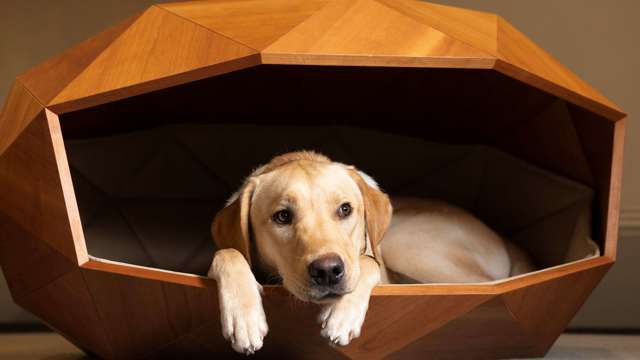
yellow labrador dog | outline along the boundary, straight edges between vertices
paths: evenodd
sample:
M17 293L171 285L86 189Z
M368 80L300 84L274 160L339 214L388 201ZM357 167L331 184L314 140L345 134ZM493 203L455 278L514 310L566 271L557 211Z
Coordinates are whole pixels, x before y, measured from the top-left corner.
M381 192L374 180L353 167L332 161L318 153L302 151L281 155L254 171L213 220L212 231L218 249L208 275L217 280L223 334L237 352L249 354L261 348L268 329L261 299L261 288L252 271L280 276L284 287L301 300L324 304L319 317L322 335L337 345L346 345L360 334L372 290L378 283L393 280L421 282L469 282L492 281L532 270L524 253L505 241L481 222L466 212L441 202L421 199L394 199L393 207L387 195Z

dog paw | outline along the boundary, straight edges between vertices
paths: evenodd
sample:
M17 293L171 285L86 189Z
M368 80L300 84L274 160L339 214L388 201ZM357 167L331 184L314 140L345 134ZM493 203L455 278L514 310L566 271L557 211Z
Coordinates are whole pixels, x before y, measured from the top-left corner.
M268 327L260 295L260 285L256 291L242 291L229 297L221 296L221 311L222 333L225 339L229 340L234 350L240 353L248 355L252 354L262 348L263 344L263 340L268 331Z
M346 346L354 339L360 336L361 328L364 321L368 305L368 299L361 299L354 296L346 295L334 303L326 306L322 310L318 319L322 326L321 335L329 340L334 345Z

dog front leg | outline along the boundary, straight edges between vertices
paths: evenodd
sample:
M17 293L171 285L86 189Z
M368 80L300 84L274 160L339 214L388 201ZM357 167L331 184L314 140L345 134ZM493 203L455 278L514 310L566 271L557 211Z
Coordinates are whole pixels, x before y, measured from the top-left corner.
M261 348L263 344L263 338L267 334L268 328L260 294L262 289L261 285L257 282L244 256L235 249L225 249L216 251L208 276L217 281L223 337L230 341L234 350L248 355L253 353Z
M348 345L352 339L359 337L362 325L364 321L367 310L372 289L380 282L380 268L377 262L368 256L361 256L360 261L360 278L356 287L353 292L344 295L337 301L324 307L319 316L319 321L322 327L321 335L327 338L334 344L344 346Z

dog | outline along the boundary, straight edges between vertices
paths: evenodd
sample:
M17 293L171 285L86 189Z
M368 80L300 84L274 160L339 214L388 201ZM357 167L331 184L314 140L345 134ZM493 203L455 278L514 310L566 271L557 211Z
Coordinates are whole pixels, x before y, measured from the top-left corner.
M431 283L463 283L492 281L532 271L533 267L525 253L512 244L507 242L476 218L463 210L436 200L409 198L390 199L371 177L352 166L332 161L323 155L308 150L276 156L267 164L256 169L216 215L212 224L212 234L217 247L208 276L217 281L223 335L239 353L251 354L260 349L268 329L261 299L261 286L253 273L277 275L284 287L299 299L324 305L319 316L321 334L333 344L343 346L359 336L368 306L371 291L379 283L404 282Z

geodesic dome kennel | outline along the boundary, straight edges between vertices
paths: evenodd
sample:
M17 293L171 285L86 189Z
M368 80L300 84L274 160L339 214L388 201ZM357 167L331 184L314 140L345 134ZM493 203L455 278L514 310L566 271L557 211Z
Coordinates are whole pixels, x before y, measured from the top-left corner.
M280 286L266 286L263 300L270 327L263 349L254 355L314 358L523 357L544 354L615 260L624 122L624 113L497 15L407 0L260 0L185 2L154 6L17 77L0 118L0 261L15 302L30 311L83 350L107 358L236 356L221 335L215 282L202 276L214 253L208 225L226 197L254 167L281 152L302 148L318 150L337 160L354 164L377 178L389 194L438 197L468 209L531 254L540 270L493 283L385 285L375 288L361 337L345 348L331 348L319 334L316 305L296 302Z

